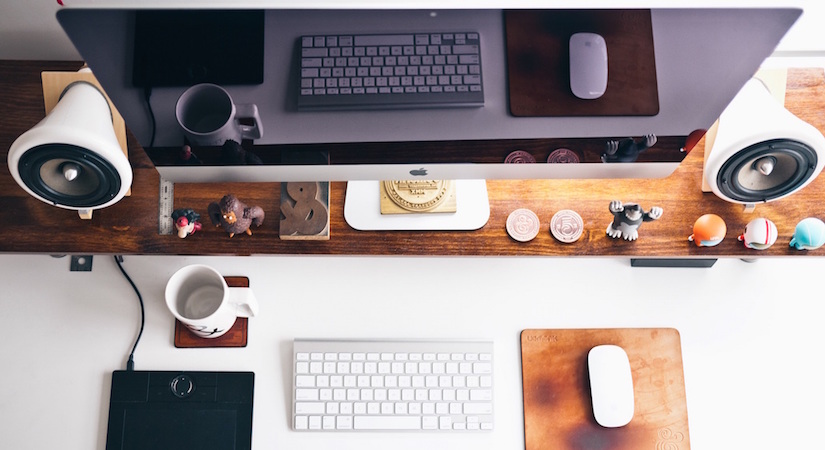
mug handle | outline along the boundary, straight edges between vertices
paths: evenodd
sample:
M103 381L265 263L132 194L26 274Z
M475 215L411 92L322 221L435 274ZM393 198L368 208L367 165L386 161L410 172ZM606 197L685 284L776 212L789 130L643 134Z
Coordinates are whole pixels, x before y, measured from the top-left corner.
M261 138L263 134L262 123L256 104L242 104L240 105L236 105L236 119L237 125L241 132L243 139L257 139ZM250 119L255 123L252 125L245 125L240 123L240 119Z
M259 310L258 303L253 291L249 288L245 287L229 287L230 299L231 302L235 308L236 316L239 317L253 317L257 315Z

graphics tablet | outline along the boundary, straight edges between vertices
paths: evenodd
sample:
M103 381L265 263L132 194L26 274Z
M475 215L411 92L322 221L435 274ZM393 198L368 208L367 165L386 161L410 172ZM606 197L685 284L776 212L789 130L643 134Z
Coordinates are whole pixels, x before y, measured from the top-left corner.
M114 371L113 376L110 403L106 450L145 449L198 449L213 448L243 450L251 448L251 443L254 372L192 372L170 371Z

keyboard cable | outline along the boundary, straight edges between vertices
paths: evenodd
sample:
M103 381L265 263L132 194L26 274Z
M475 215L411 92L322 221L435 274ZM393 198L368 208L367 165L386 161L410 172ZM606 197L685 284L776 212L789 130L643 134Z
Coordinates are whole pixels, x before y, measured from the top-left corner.
M134 355L138 344L142 336L145 323L145 315L144 302L140 291L122 266L123 257L120 255L115 255L114 260L124 277L132 287L137 296L140 307L140 329L128 358L126 366L126 371L134 371Z

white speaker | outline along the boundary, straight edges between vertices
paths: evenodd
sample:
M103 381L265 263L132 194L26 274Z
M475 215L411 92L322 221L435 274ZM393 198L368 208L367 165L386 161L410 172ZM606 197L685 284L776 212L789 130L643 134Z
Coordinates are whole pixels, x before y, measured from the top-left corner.
M42 121L16 139L9 149L8 156L9 169L16 182L27 192L37 199L61 208L76 210L82 218L90 218L93 210L107 207L123 198L129 190L132 182L131 167L113 127L113 112L106 97L96 85L86 81L74 81L63 90L58 102Z
M776 99L763 81L756 77L747 82L720 116L714 131L709 132L706 141L705 167L704 174L706 184L714 194L729 202L743 204L750 210L755 204L777 200L798 191L815 179L825 165L825 136L813 126L803 121L787 110Z

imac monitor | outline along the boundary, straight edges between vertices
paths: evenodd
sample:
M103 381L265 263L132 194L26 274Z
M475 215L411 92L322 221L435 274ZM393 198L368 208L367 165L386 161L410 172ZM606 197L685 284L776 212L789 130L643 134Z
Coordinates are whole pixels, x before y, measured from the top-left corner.
M261 120L262 137L243 143L243 148L256 158L226 159L220 148L195 148L195 158L180 156L185 137L175 118L175 103L187 86L199 80L185 80L175 65L145 71L143 55L151 59L180 46L183 33L168 30L154 36L142 26L147 16L157 21L172 20L186 28L187 16L198 13L191 4L177 2L153 9L128 2L91 3L83 7L59 9L58 20L164 178L174 182L265 181L334 181L424 178L439 179L630 178L666 177L684 159L687 136L708 129L743 85L771 53L802 12L793 8L653 8L645 11L652 38L652 60L647 61L653 73L658 106L646 115L601 115L597 113L526 117L511 114L508 63L508 37L504 9L293 9L257 2L227 6L232 11L210 10L211 15L245 10L252 20L208 25L208 31L238 36L229 47L252 54L239 60L226 59L229 78L219 80L237 105L255 104ZM401 33L446 32L459 29L472 29L480 33L484 100L482 107L458 108L327 111L299 111L296 106L296 60L300 58L297 43L300 37L350 33ZM630 138L638 139L653 134L659 141L632 162L604 163L600 157L608 141ZM215 65L214 57L228 50L218 45L213 53L202 47L203 41L179 58L201 58L204 65ZM534 155L537 164L505 164L506 157L517 149ZM563 74L567 64L536 58L531 62ZM559 149L569 150L567 164L548 163L549 155ZM330 164L307 164L301 156L325 153ZM621 62L621 57L611 53L611 40L607 38L608 60ZM548 9L540 12L552 16L556 10ZM612 92L609 78L605 97ZM622 13L607 9L599 14Z

